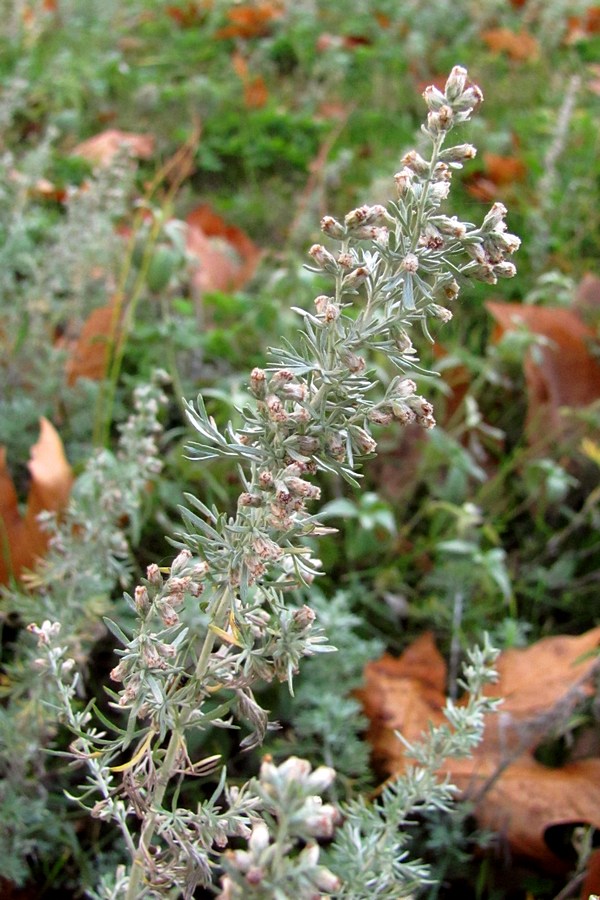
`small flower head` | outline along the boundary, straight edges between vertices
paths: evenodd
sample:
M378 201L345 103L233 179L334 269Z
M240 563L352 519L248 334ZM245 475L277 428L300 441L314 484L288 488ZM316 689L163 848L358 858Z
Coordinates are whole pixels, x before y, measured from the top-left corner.
M374 226L383 225L389 218L387 211L384 206L380 205L370 206L365 205L351 211L345 218L345 224L347 228L351 230L367 226Z
M393 414L381 408L375 408L370 410L368 414L369 421L378 425L389 425L393 420Z
M323 270L332 273L336 273L338 269L338 265L333 255L326 250L326 248L319 244L314 244L309 251L309 255L317 266Z
M428 194L429 192L429 197L435 205L437 205L448 197L450 190L450 182L446 181L439 181L429 185Z
M334 218L330 216L324 216L321 221L321 230L330 237L336 239L340 239L344 237L346 230L343 225Z
M399 198L401 199L406 196L409 191L411 190L414 179L414 173L410 168L405 166L401 171L395 174L394 178Z
M402 164L411 174L415 174L419 176L425 176L429 174L430 164L414 150L407 153L401 160ZM398 174L402 175L404 169ZM398 180L398 175L396 177Z
M248 492L242 492L238 498L238 506L243 507L258 508L262 506L263 502L261 494Z
M298 609L295 610L292 617L295 625L302 631L307 630L311 628L316 618L315 613L309 606L305 605Z
M369 455L375 453L377 446L376 442L366 430L358 426L351 426L351 435L353 444L361 455Z
M362 373L366 368L366 363L363 357L361 357L350 351L346 351L340 355L343 362L351 373L356 374Z
M142 615L148 612L150 605L150 600L148 590L145 586L136 586L134 593L134 603L137 611ZM162 582L162 576L161 578L161 584Z
M446 82L444 94L448 101L452 103L458 99L463 93L465 89L467 76L467 71L463 66L455 65L452 70Z
M280 398L273 394L266 397L266 406L270 419L274 422L282 423L287 421L288 415Z
M461 121L464 121L469 118L471 112L483 102L483 94L479 87L472 85L462 92L452 103L453 110L457 113L462 114Z
M192 557L191 551L187 548L183 548L173 561L171 565L171 575L177 575L183 571L184 571Z
M438 88L433 85L429 85L423 92L423 96L428 107L432 111L436 111L438 110L447 103L447 98Z
M495 202L485 217L481 227L481 232L504 231L506 227L504 220L507 213L506 207L500 202Z
M251 371L250 382L250 390L255 397L260 400L264 399L266 395L266 374L263 369L256 367Z
M150 583L156 587L162 587L163 580L159 569L156 563L151 563L146 570L146 577Z
M448 323L453 317L453 315L451 311L445 307L441 306L438 304L432 303L427 308L429 313L439 320L444 323Z
M431 136L435 137L450 130L453 124L454 115L452 107L446 105L442 105L439 110L430 111L427 117L427 130Z
M48 645L59 634L61 626L59 622L51 622L48 620L44 620L40 628L34 623L27 626L27 630L38 638L38 646Z
M473 145L465 143L443 150L440 154L440 158L443 162L451 164L455 166L461 166L466 161L475 158L477 152L475 147Z
M344 288L352 290L360 286L366 281L370 274L368 268L364 266L360 266L348 274L344 279Z
M514 264L508 261L503 261L493 266L493 271L495 276L505 278L513 278L516 274L516 268Z
M409 273L414 273L418 271L419 265L419 260L417 256L412 253L408 253L402 262L401 266L403 270Z

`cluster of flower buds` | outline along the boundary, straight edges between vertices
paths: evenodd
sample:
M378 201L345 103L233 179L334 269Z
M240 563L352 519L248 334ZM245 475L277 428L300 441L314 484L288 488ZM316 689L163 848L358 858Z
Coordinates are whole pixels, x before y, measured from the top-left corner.
M48 620L44 620L41 626L37 626L34 622L26 627L29 632L37 637L38 647L46 646L52 643L53 639L60 633L61 626L59 622L51 622Z
M137 586L134 593L134 604L139 615L145 618L154 608L166 627L175 626L179 620L178 612L184 605L186 596L199 597L204 589L204 580L208 572L208 565L203 561L194 560L191 551L184 547L174 560L170 569L170 577L164 580L158 566L151 564L147 569L147 585Z
M27 626L27 631L37 637L37 645L44 655L34 659L32 664L39 671L50 669L61 679L68 676L76 666L76 660L66 655L69 649L65 646L58 646L55 641L61 630L60 622L51 622L45 619L40 627L35 622Z
M503 219L506 211L502 204L495 203L480 229L468 231L467 226L456 219L441 215L430 215L425 218L418 246L428 251L444 251L458 241L474 262L464 270L464 274L493 285L499 277L512 277L516 271L514 265L505 258L518 250L520 242L516 236L507 233ZM477 153L471 144L459 144L445 149L439 149L434 167L414 150L406 154L402 160L403 169L394 176L400 199L417 201L425 185L430 208L435 210L448 195L453 169L460 168ZM469 119L472 112L483 100L480 88L467 84L467 71L459 66L454 66L443 92L433 85L426 88L423 95L429 110L427 122L422 129L436 145L440 146L443 138L452 127ZM434 304L427 308L429 313L443 321L451 319L451 311Z
M496 201L486 216L480 228L468 235L471 242L466 244L465 249L475 262L468 274L486 283L495 284L499 277L514 277L516 269L513 263L506 259L506 255L512 255L519 247L521 242L517 236L506 231L506 224L504 220L507 211L502 203Z
M269 375L262 369L257 367L251 371L249 388L254 397L263 405L258 408L265 410L269 419L273 422L281 424L288 422L293 427L294 423L301 422L306 416L306 411L302 405L307 397L307 385L302 381L298 380L292 372L286 369L280 369ZM241 435L240 443L248 444L252 439L247 435Z
M440 151L432 171L429 162L415 151L408 152L402 159L402 169L394 176L399 198L404 199L410 194L416 197L421 195L422 184L426 182L427 198L432 207L436 207L448 196L453 169L460 168L477 153L471 144L459 144ZM447 133L456 125L468 120L472 112L484 99L479 87L467 84L467 70L459 66L455 66L446 82L443 92L433 85L426 88L423 95L429 109L427 121L422 130L438 147ZM421 237L421 245L438 250L444 244L443 229L436 223L428 222L429 227Z
M325 295L320 295L315 298L314 303L317 312L317 316L326 324L330 324L334 322L339 318L340 312L340 307L335 298Z
M222 890L218 900L239 900L256 895L263 896L264 886L276 887L279 878L285 878L286 887L295 881L312 892L300 895L316 899L328 895L340 889L340 880L327 868L319 864L319 847L313 838L331 838L340 820L340 814L333 805L323 803L319 795L331 785L335 777L335 770L322 766L313 771L308 761L293 756L277 767L267 756L262 763L258 781L253 787L274 820L284 820L288 829L285 835L278 834L277 841L285 843L281 847L272 839L267 824L261 820L254 821L247 849L230 851L225 856L224 862L227 872L221 880ZM288 855L299 840L307 842L302 850L293 856ZM280 869L282 856L287 856L284 868Z
M290 757L277 767L267 755L261 765L257 790L265 804L265 808L275 816L283 810L289 824L299 837L331 837L340 819L339 811L332 804L323 804L319 795L330 787L336 776L335 770L323 765L313 771L311 765L307 760L296 757Z
M145 583L135 587L132 603L140 619L148 625L157 620L167 629L179 624L178 612L184 605L187 597L199 597L204 589L204 580L210 570L206 562L194 559L191 551L184 547L174 559L169 572L169 577L165 579L160 569L155 563L147 567ZM123 682L124 688L120 696L119 705L126 707L139 698L144 672L171 671L177 652L176 644L163 641L158 633L147 628L140 630L137 637L130 643L127 652L109 674L114 681Z
M371 273L369 266L360 261L355 251L341 251L336 257L320 244L314 244L308 252L314 263L314 267L309 267L314 271L343 276L342 284L345 291L349 292L357 289L367 280ZM352 234L354 238L375 240L382 244L386 244L389 238L388 228L374 226L361 226L358 233ZM333 222L343 228L336 220L327 217L321 223L325 222L324 232L331 236L331 232L337 230L327 223ZM351 234L351 229L344 230ZM360 209L368 209L366 206Z
M273 478L272 493L270 499L270 524L279 529L287 529L292 523L292 514L304 514L306 501L320 499L321 491L319 487L301 477L309 468L306 464L299 462L293 462Z
M455 125L468 121L474 109L480 105L483 100L483 95L480 89L475 85L467 85L467 70L460 66L454 66L446 82L443 92L431 85L425 89L423 95L429 109L427 124L423 127L425 132L435 139L439 134L447 132Z
M465 236L467 229L465 224L459 221L456 217L449 217L441 215L431 217L426 221L424 229L419 240L419 245L431 250L438 250L446 248L449 244L455 241L459 241Z
M426 399L416 393L417 386L412 379L402 378L396 378L390 386L385 400L372 409L369 414L369 419L375 424L386 425L395 420L404 425L415 423L426 429L432 428L436 425L433 413L433 407Z
M149 670L168 670L169 662L176 654L176 649L173 644L168 644L159 639L155 633L142 633L136 641L135 645L142 668ZM127 659L122 659L116 667L109 673L113 681L122 681L126 679L130 667Z
M248 573L248 579L249 583L253 583L267 571L268 565L281 559L283 555L283 550L279 545L266 534L258 534L253 536L244 556L244 560ZM262 498L260 498L260 505L262 505Z
M345 216L343 224L331 216L325 216L321 221L321 229L328 237L338 240L343 240L349 237L360 240L368 240L377 242L385 245L390 237L387 226L394 221L384 206L378 204L372 206L364 205L351 211ZM320 259L326 259L327 265L332 266L331 261L326 257L322 257L320 250L315 249L321 245L316 245L309 252L317 264L321 264ZM338 255L337 264L345 267L345 262Z

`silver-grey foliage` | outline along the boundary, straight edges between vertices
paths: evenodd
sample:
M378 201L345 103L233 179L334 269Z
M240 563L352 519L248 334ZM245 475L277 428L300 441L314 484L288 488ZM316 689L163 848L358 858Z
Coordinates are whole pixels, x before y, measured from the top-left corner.
M467 753L481 736L487 701L481 694L494 655L488 648L474 656L465 680L473 698L465 708L446 710L451 727L436 730L412 753L418 764L388 788L379 804L352 803L326 868L319 862L319 838L332 838L340 822L339 809L319 799L334 777L330 767L311 771L309 763L293 757L278 766L265 759L259 777L240 789L223 789L193 811L177 804L181 781L211 771L216 759L192 760L189 741L194 732L243 726L248 732L241 747L260 745L272 723L253 692L256 685L278 679L291 685L302 658L332 650L316 624L313 608L295 603L292 591L311 582L320 569L308 540L328 531L309 508L321 495L314 478L321 472L336 473L353 485L359 483L361 464L377 451L373 428L394 421L434 427L433 406L417 392L418 360L409 332L417 325L428 335L430 320L447 321L465 278L491 283L516 272L508 257L519 247L519 239L506 232L504 207L496 202L479 228L442 212L454 171L476 154L471 144L443 145L452 128L467 121L482 99L480 89L468 83L466 69L454 67L443 92L432 86L423 93L429 110L422 130L431 147L428 159L410 151L395 178L397 199L388 205L360 206L340 221L328 216L321 223L328 245L315 244L310 251L311 269L329 279L331 290L316 297L313 313L300 310L304 326L297 343L270 352L269 364L250 373L249 390L255 401L239 411L242 424L219 431L200 398L187 409L196 437L189 456L202 461L222 455L237 465L242 483L234 517L189 496L179 553L168 570L152 565L129 601L138 618L132 637L112 625L123 646L112 678L123 686L113 701L127 713L127 725L112 736L88 730L91 712L68 719L79 735L74 751L88 759L95 798L84 796L94 816L117 821L131 867L103 890L103 897L190 897L196 885L210 885L221 872L221 898L402 897L427 877L423 867L407 859L401 826L413 810L446 806L452 793L435 775L447 755ZM50 623L37 630L57 676L70 678ZM374 355L383 355L398 373L386 384L373 366ZM247 838L247 850L225 851L230 835ZM68 681L62 691L68 706Z

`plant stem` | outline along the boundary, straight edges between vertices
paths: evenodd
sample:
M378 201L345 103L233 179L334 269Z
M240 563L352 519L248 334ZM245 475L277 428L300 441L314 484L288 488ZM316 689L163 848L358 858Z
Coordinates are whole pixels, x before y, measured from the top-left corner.
M157 776L156 786L151 801L154 810L149 810L148 817L142 830L137 851L133 860L126 896L126 900L137 900L139 893L140 880L144 872L144 860L147 854L155 832L157 823L157 813L173 773L181 740L181 731L178 729L173 731Z
M440 133L435 139L433 145L428 175L422 185L422 190L416 214L416 218L412 230L411 252L414 252L417 247L422 230L422 225L429 191L428 190L433 178L434 172L438 161L439 153L445 139L445 133Z
M167 788L172 778L176 765L178 752L186 725L186 719L183 718L178 729L173 731L164 756L157 773L156 786L151 801L154 811L149 812L146 822L142 829L138 847L133 859L126 900L137 900L140 881L144 871L144 859L147 854L156 830L157 819L156 814L163 800ZM206 634L196 667L196 677L200 684L206 672L216 637L215 633L209 630ZM220 623L230 600L230 590L227 586L217 602L214 614L212 618L213 623Z

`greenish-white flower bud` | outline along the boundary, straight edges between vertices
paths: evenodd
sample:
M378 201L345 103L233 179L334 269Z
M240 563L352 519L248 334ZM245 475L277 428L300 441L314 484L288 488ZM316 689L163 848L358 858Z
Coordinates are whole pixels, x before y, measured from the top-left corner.
M464 67L456 64L451 71L445 85L445 95L448 101L453 103L463 94L466 85L467 71Z

